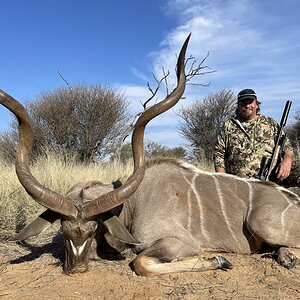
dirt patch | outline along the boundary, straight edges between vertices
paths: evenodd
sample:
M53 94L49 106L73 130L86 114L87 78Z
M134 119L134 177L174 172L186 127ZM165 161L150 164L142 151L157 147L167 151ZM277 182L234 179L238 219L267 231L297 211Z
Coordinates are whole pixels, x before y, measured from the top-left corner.
M87 273L68 276L62 274L61 257L59 257L62 249L58 249L53 253L53 244L49 244L39 247L25 248L14 244L2 243L0 247L0 299L7 299L219 299L300 299L300 266L287 271L270 258L257 254L249 256L245 255L228 254L224 255L235 265L232 270L224 271L220 270L198 273L189 272L185 273L177 273L147 278L137 276L131 270L128 265L132 258L120 261L110 261L102 260L90 262L90 269Z

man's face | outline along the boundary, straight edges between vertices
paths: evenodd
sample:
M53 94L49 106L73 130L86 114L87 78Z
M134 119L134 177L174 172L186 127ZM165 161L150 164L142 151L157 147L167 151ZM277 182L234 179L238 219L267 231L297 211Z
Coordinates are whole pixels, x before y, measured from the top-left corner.
M247 120L253 119L257 115L257 111L258 107L257 103L255 99L244 99L238 102L238 114L242 119Z

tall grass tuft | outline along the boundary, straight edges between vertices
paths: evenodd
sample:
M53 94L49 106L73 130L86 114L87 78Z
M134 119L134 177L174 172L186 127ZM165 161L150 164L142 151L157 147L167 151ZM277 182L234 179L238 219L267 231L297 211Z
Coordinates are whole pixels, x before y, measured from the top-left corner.
M92 180L99 180L105 183L109 183L121 177L131 175L133 168L131 161L126 164L122 164L116 161L109 163L89 165L85 164L78 164L73 156L67 158L47 151L44 156L32 164L31 169L32 173L41 184L61 194L65 194L72 186L78 182L84 182ZM27 224L37 217L45 209L34 201L25 191L19 182L15 172L14 166L3 162L0 157L1 182L0 180L0 241L6 240L13 236L23 228Z

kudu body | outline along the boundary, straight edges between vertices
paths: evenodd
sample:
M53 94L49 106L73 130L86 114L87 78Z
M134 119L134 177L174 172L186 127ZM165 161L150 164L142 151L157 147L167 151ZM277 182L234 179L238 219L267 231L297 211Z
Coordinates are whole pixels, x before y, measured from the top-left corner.
M213 173L202 171L191 165L178 160L161 158L147 161L145 174L142 183L123 205L114 211L122 223L140 243L130 248L138 254L131 265L137 274L145 276L174 272L193 271L200 271L221 268L230 268L231 264L221 256L206 260L199 257L203 251L227 252L248 254L260 252L268 245L278 251L278 262L287 268L293 267L296 262L296 257L290 253L287 247L300 248L300 233L298 227L298 219L300 215L300 200L297 195L270 182L264 182L257 180L245 180L229 174ZM113 185L103 185L95 181L93 186L83 187L79 186L74 191L77 196L81 193L81 198L90 199L113 188ZM121 253L127 250L126 245L114 238L114 234L106 233L105 237L112 247Z
M189 36L181 50L177 64L178 85L174 91L164 100L145 111L137 121L132 138L134 162L134 172L123 185L105 185L97 181L77 184L64 196L58 194L41 185L30 172L29 165L33 137L29 118L24 108L15 100L4 92L0 90L0 102L15 114L19 121L20 140L16 158L16 171L20 181L28 193L39 203L48 209L16 236L14 240L22 240L39 233L56 220L60 218L65 242L65 257L64 270L67 274L86 271L92 242L96 241L98 247L97 252L101 257L107 247L111 247L123 254L129 248L138 254L131 265L137 274L145 276L174 272L199 271L222 268L230 268L231 264L223 256L217 256L210 259L202 259L198 257L203 250L242 253L252 253L260 250L263 244L267 244L278 249L278 262L288 268L295 266L296 258L289 252L287 247L300 247L300 232L297 222L300 218L300 200L296 195L269 182L248 181L229 175L203 172L188 164L176 160L166 159L151 160L145 163L143 138L145 125L159 114L167 110L177 103L184 92L186 81L184 72L185 54Z

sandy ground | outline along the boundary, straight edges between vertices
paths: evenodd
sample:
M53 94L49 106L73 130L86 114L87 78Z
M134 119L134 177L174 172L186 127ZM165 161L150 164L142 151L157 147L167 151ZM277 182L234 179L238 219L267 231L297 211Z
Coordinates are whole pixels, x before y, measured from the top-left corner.
M102 260L90 262L90 270L86 273L67 276L62 273L62 257L63 249L50 242L41 246L23 246L7 243L0 243L0 299L7 299L219 299L300 299L300 265L289 271L280 266L268 256L264 257L260 254L248 256L233 254L223 255L232 262L235 267L231 270L225 271L221 270L197 273L195 272L177 273L147 278L137 276L131 270L128 265L132 258L120 261L110 261Z

